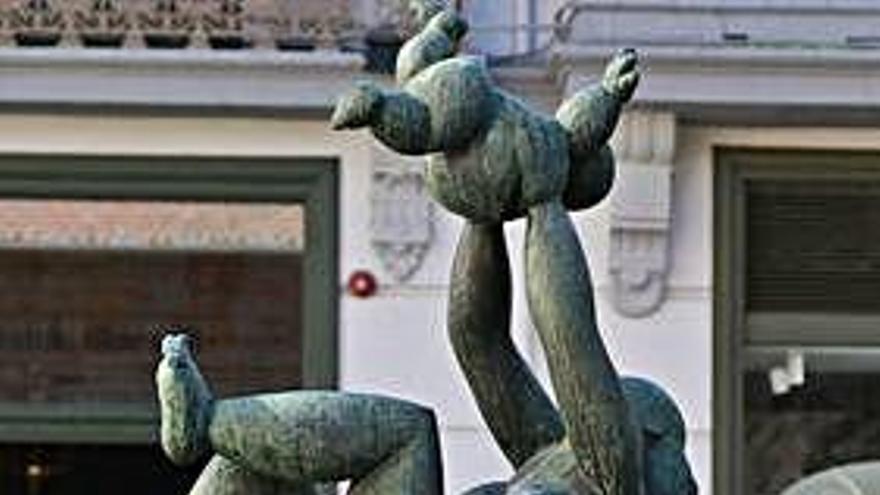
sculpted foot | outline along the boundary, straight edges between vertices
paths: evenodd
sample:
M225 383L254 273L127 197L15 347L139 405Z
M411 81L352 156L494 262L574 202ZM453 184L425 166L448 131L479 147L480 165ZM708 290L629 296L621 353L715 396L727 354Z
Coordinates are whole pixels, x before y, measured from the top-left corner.
M164 451L173 462L182 465L191 464L207 453L209 449L209 441L208 430L213 412L214 400L191 354L190 339L185 335L168 335L162 342L162 359L157 368L156 378L161 414L161 444Z
M602 82L604 89L616 97L623 103L630 101L638 84L640 77L638 70L638 56L634 49L625 49L616 54L607 67Z

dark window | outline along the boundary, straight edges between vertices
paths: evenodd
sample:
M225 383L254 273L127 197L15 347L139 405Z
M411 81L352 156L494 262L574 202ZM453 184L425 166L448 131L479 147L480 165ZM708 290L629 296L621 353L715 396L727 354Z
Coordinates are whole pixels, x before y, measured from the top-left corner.
M188 493L201 467L179 468L167 461L157 445L158 421L152 375L159 356L160 324L193 325L199 363L217 396L306 387L332 388L336 385L337 223L337 171L333 160L252 159L248 160L63 156L0 156L0 365L0 493L12 495Z
M718 330L716 348L716 449L717 493L733 495L768 495L818 492L813 480L831 470L860 487L866 475L880 480L880 214L880 156L857 154L722 151L716 183L717 211L716 306Z

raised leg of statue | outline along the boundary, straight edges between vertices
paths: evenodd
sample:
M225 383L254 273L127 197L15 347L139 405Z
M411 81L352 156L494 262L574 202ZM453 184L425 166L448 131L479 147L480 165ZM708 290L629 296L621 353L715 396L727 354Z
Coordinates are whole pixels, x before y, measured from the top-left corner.
M594 479L604 495L631 495L639 493L641 476L639 439L632 422L617 373L609 357L597 328L592 285L587 265L574 226L561 202L549 202L531 208L528 215L528 229L526 241L526 272L528 301L532 317L546 354L552 381L572 448L584 473Z
M449 333L454 352L475 397L482 415L502 450L513 465L518 468L541 449L562 439L565 433L559 414L515 347L510 335L511 293L510 269L502 224L477 225L469 223L463 230L456 253L452 272L449 305Z

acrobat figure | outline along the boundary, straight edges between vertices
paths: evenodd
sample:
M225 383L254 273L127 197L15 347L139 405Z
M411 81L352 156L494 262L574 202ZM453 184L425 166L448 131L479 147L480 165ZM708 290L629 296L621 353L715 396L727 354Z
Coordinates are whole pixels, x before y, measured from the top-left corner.
M598 333L590 274L568 211L591 207L607 195L613 181L614 161L607 143L617 123L622 106L629 101L639 81L635 51L624 50L609 62L601 83L577 93L560 107L554 119L536 113L494 85L482 60L455 55L468 25L456 12L437 12L422 31L403 46L396 69L400 89L393 92L365 82L339 101L331 121L335 129L369 128L377 139L400 154L428 156L427 177L430 193L441 205L467 220L453 266L449 306L449 331L454 350L488 426L517 473L512 480L479 487L468 494L551 495L693 495L697 490L684 454L684 424L676 405L659 387L641 379L620 379ZM547 356L551 380L559 402L558 411L516 350L509 335L511 300L510 270L502 222L526 216L526 284L529 309Z

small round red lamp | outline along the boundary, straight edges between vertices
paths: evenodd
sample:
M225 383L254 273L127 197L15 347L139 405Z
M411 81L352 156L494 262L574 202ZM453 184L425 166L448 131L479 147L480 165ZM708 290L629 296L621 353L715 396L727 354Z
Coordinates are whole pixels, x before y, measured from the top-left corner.
M364 270L359 270L354 272L348 277L347 288L349 294L355 297L364 299L374 296L378 289L378 283L376 278L371 272Z

